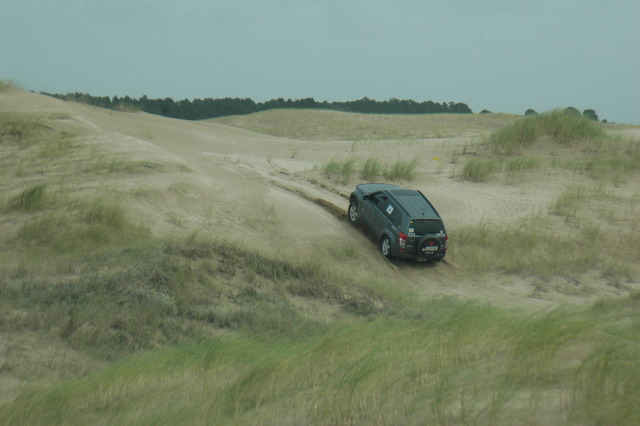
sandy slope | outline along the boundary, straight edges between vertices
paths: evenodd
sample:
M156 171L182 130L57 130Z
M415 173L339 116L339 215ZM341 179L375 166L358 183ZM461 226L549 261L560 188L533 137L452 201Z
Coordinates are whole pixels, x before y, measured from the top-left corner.
M310 153L314 151L311 143L279 139L221 125L177 120L141 113L127 113L108 111L79 104L67 103L39 95L11 89L2 93L0 110L69 114L76 127L81 127L85 138L101 147L125 153L130 161L134 159L179 163L185 172L177 172L138 179L130 185L139 189L156 191L157 199L146 202L148 209L142 213L152 216L148 222L158 229L170 232L176 225L186 231L204 228L232 239L238 238L250 245L256 244L261 248L290 254L309 249L317 239L336 239L350 240L354 236L344 231L342 222L317 205L271 183L281 177L271 175L274 170L298 170L312 167L314 156L306 160L295 161L290 159L293 149ZM308 188L310 194L339 205L343 200L337 195L319 188ZM182 193L181 204L164 205L168 190L177 188ZM190 205L184 205L185 198L192 200ZM139 203L138 210L146 204ZM265 233L266 228L270 228L271 232ZM171 213L170 208L179 209Z
M346 268L337 251L355 244L367 253L356 265L347 266L354 275L388 280L413 289L424 295L453 294L511 305L544 306L570 297L558 296L546 301L530 297L531 285L524 279L493 277L483 281L459 277L454 263L423 267L390 264L378 255L375 245L363 234L349 225L341 216L347 205L346 197L354 183L341 185L326 179L312 170L333 158L361 157L377 157L382 159L419 158L423 176L409 185L424 191L439 209L449 227L482 221L508 222L535 213L555 199L566 183L566 176L549 176L545 181L513 185L468 183L451 178L451 152L469 142L469 138L449 139L427 139L408 144L394 144L377 141L357 144L341 141L314 142L272 137L211 122L190 122L140 113L115 112L73 103L67 103L40 95L9 88L0 94L0 111L18 111L67 114L67 126L78 131L84 141L132 160L168 165L160 168L162 172L130 176L112 175L102 181L102 185L120 188L141 220L159 232L186 234L196 231L203 231L242 241L248 246L284 256L335 256L336 267Z

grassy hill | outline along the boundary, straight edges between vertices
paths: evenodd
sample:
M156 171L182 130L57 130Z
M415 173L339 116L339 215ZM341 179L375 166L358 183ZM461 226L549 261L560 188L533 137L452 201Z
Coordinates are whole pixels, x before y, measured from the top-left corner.
M426 185L451 220L452 252L447 265L388 264L376 254L374 244L335 218L345 238L319 242L309 251L277 205L266 209L237 196L235 210L255 209L254 216L227 217L228 200L201 173L198 167L153 148L162 143L160 123L218 135L224 129L123 113L111 114L3 89L0 121L0 424L250 424L559 424L637 424L640 420L640 322L638 318L640 237L637 139L610 135L610 126L566 143L545 131L508 153L501 149L501 135L523 128L549 128L534 121L523 125L515 117L479 115L450 123L458 117L380 117L328 112L298 111L264 113L243 127L287 137L325 141L336 161L358 155L363 164L367 156L402 152L422 152L412 185ZM318 182L340 193L363 177L357 173L343 184L323 175L325 154L312 158L316 145L295 144L300 161L317 158L318 166L285 175L276 165L286 163L290 141L274 141L273 148L264 149L269 179L293 179L286 184ZM244 163L226 156L214 177L231 186L249 164L256 169L263 162ZM272 249L230 238L232 229L249 229L249 234L272 242ZM473 193L504 210L503 221L486 217ZM537 210L515 208L550 186ZM118 118L132 124L118 133L97 131ZM431 169L431 148L452 154ZM464 169L492 163L483 179ZM375 140L366 150L352 150L352 141ZM417 140L458 137L447 146ZM282 255L289 244L300 256ZM247 174L255 181L261 176L252 168ZM186 141L177 137L175 145L184 150Z
M494 131L516 120L516 116L507 114L404 114L400 115L348 113L332 111L314 110L271 110L252 114L223 117L212 119L213 122L244 128L254 131L275 136L309 140L346 140L351 141L401 139L447 138L482 134Z

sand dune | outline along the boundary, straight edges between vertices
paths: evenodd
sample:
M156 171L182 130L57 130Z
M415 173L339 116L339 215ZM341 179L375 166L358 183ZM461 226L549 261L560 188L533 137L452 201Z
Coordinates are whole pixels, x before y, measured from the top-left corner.
M531 285L525 278L495 277L482 281L458 275L454 256L436 272L404 265L399 267L383 260L370 240L340 217L347 207L347 196L357 182L357 177L345 185L326 178L318 170L332 158L373 157L384 159L420 159L420 177L407 185L421 190L434 202L450 228L477 223L509 223L547 209L571 180L583 178L559 174L546 176L544 181L526 179L512 184L496 183L477 184L453 178L451 173L461 165L452 161L452 153L471 141L471 137L426 139L410 143L387 143L383 141L306 141L270 136L212 122L192 122L139 113L117 112L59 100L14 89L7 89L0 94L0 111L17 111L60 115L59 124L77 132L80 140L103 151L110 151L130 161L153 162L161 172L133 175L112 175L100 177L100 186L125 188L118 192L136 213L138 219L160 233L185 234L201 231L239 241L250 247L287 257L300 256L324 256L333 248L355 244L369 255L360 265L354 265L353 273L364 276L368 274L395 280L425 295L450 294L520 305L537 306L573 298L566 295L556 295L545 300L530 297ZM452 250L455 254L455 234L452 234Z

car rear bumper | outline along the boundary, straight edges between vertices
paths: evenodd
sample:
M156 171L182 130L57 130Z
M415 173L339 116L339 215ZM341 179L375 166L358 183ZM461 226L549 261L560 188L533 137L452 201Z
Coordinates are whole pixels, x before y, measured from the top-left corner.
M410 252L401 250L396 250L392 253L393 257L405 259L414 260L419 262L438 261L442 260L446 255L446 250L440 252L433 257L429 258L425 258L421 256L414 252Z

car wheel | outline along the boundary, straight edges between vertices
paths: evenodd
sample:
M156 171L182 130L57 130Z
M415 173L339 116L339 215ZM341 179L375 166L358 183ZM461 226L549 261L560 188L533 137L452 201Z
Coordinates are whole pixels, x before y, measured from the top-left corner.
M352 201L349 205L348 212L348 220L354 225L358 223L358 207L356 202Z
M387 259L391 259L392 258L391 249L391 244L390 240L388 236L384 235L381 239L380 244L380 248L381 252Z
M418 245L418 255L425 259L431 259L435 258L440 251L441 247L441 242L439 238L434 235L425 235L419 240Z

